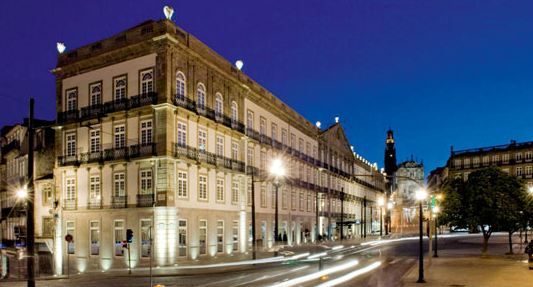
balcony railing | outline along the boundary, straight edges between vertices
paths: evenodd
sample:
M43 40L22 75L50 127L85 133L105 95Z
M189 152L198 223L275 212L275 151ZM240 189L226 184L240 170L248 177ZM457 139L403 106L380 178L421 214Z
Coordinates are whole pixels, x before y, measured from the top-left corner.
M137 197L137 206L140 207L149 207L153 206L154 200L154 195L153 193L150 193L146 194L138 194Z
M242 133L245 133L244 125L240 122L233 119L223 114L218 113L212 109L206 106L201 107L197 105L195 101L191 100L183 95L176 95L174 99L175 105L182 107L192 112L196 113L212 120L216 122L221 123L226 126L230 128L238 131Z
M140 157L151 156L156 155L156 143L149 143L145 144L139 144L121 148L115 148L107 149L102 152L98 152L82 153L78 155L66 156L58 156L58 165L63 166L76 165L97 162L119 160L127 160Z
M88 208L91 209L101 209L102 207L102 203L101 198L97 197L98 198L91 198L89 199L89 203Z
M68 111L60 112L59 111L57 119L59 123L63 123L74 122L80 120L86 120L105 116L106 114L153 104L157 103L157 92L151 92L144 94L138 95L118 100L114 100L99 104L83 107L80 110L76 109Z
M244 172L245 166L243 162L222 156L209 152L185 145L177 143L174 144L175 152L174 150L175 157L182 158L186 158L216 166L234 170L240 172Z
M125 196L113 196L111 202L112 208L126 208L127 206L127 197Z
M77 207L77 202L75 198L71 198L69 199L65 199L64 202L63 208L66 210L75 210Z

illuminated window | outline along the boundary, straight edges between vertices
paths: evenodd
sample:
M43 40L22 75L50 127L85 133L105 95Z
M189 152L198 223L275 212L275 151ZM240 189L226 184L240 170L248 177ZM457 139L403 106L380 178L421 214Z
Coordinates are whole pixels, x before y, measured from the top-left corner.
M182 171L178 171L177 176L178 180L177 185L177 197L180 198L184 198L188 197L188 187L187 172Z
M77 90L75 89L71 89L73 90L68 90L66 93L66 111L73 111L77 109Z
M123 172L117 172L115 173L114 174L114 197L121 197L125 196L125 173Z
M91 242L90 251L90 255L99 255L100 241L100 226L99 221L90 221L90 244Z
M207 133L205 130L199 129L198 130L198 149L201 151L206 151L207 149Z
M217 223L217 251L218 253L222 253L224 250L224 221L222 220L218 220Z
M90 152L92 153L96 153L100 152L100 142L101 144L100 135L100 130L98 129L91 129L90 132Z
M267 198L266 187L263 183L263 185L261 185L260 196L260 203L261 207L266 208L267 206Z
M516 176L522 176L522 167L516 167Z
M233 179L232 186L232 204L238 204L239 202L239 184L238 179Z
M76 134L74 133L69 133L67 134L66 135L66 156L75 156L76 154Z
M118 149L124 148L125 146L126 141L125 140L125 125L118 125L114 127L114 140L115 148Z
M224 155L224 137L222 136L217 136L216 141L216 155L220 157L223 157Z
M114 223L114 243L115 241L114 252L115 256L123 256L124 254L123 243L125 239L124 220L115 220Z
M254 127L254 114L251 110L247 110L247 128L249 129L253 129Z
M151 92L153 92L153 70L149 69L151 70L143 71L140 73L141 85L141 94L147 94Z
M178 222L178 256L184 257L187 256L187 221L181 218Z
M146 121L141 121L140 126L141 124L141 145L147 145L152 143L152 120L144 120Z
M217 178L216 194L216 198L217 202L224 202L224 179L220 178Z
M238 160L239 156L238 157L239 153L239 146L237 142L232 142L232 159L234 160Z
M215 115L217 118L221 118L223 115L223 98L221 94L219 93L217 93L215 97Z
M179 100L184 100L185 98L186 92L185 94L186 89L185 78L184 74L182 72L178 71L176 74L176 98Z
M197 105L198 109L202 111L205 110L206 102L206 91L205 86L201 83L199 83L197 89Z
M236 102L234 100L231 105L231 116L232 124L236 124L238 121L238 106Z
M101 195L100 180L100 176L98 175L92 175L94 176L90 176L90 187L89 191L90 191L89 199L89 203L91 207L97 207L97 208L101 207Z
M185 123L179 122L178 123L178 133L177 142L179 146L184 147L187 145L187 126Z
M276 140L276 141L278 140L277 131L277 125L274 123L272 123L271 126L271 136L272 140Z
M66 234L70 235L74 238L76 237L75 230L75 222L73 221L67 221L66 224ZM70 254L75 254L75 244L73 239L71 242L67 242L67 253Z
M232 231L233 247L233 251L237 251L238 250L239 234L239 222L236 220L233 221Z
M205 255L207 250L206 246L207 238L207 220L201 219L199 221L199 246L200 250L199 251L200 255Z
M101 104L102 98L102 90L101 83L97 83L89 86L90 94L90 105L97 105Z
M150 249L151 241L150 234L152 223L151 219L141 219L140 223L141 237L140 235L141 241L141 257L146 258L150 257Z
M126 93L127 83L126 76L122 76L114 79L114 100L116 101L120 101L126 98Z
M267 134L266 127L266 119L264 117L260 117L260 131L259 129L260 135L265 135Z
M207 176L203 175L200 175L198 178L199 182L198 183L198 199L201 200L208 200L207 183Z
M152 170L146 169L148 170L141 170L140 173L140 194L152 194L153 192L152 179Z

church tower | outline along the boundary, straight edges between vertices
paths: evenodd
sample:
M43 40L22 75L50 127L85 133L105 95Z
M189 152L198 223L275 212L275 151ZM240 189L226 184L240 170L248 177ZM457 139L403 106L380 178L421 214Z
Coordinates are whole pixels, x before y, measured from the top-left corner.
M392 176L395 172L397 168L396 157L395 143L394 139L393 132L390 128L387 132L386 147L385 152L384 163L385 171L388 176Z

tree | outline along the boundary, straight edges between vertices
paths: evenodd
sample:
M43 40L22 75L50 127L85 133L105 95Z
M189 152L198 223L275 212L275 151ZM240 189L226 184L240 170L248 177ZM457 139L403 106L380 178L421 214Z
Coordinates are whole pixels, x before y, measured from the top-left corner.
M462 184L456 180L451 181L445 188L446 196L445 204L443 206L446 219L450 224L462 227L467 227L473 230L479 227L483 235L483 247L482 252L486 254L488 246L488 241L494 230L506 230L509 235L509 242L510 252L512 252L512 234L520 228L523 215L520 213L526 208L526 198L527 194L521 180L504 172L498 168L493 167L473 171L466 182Z

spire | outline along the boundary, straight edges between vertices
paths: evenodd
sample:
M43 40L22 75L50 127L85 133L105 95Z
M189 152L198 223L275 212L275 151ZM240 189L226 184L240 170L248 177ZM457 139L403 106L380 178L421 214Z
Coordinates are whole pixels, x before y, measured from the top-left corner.
M386 144L384 160L384 165L385 171L387 175L393 175L395 172L397 168L396 158L395 143L392 129L389 128L387 132Z

